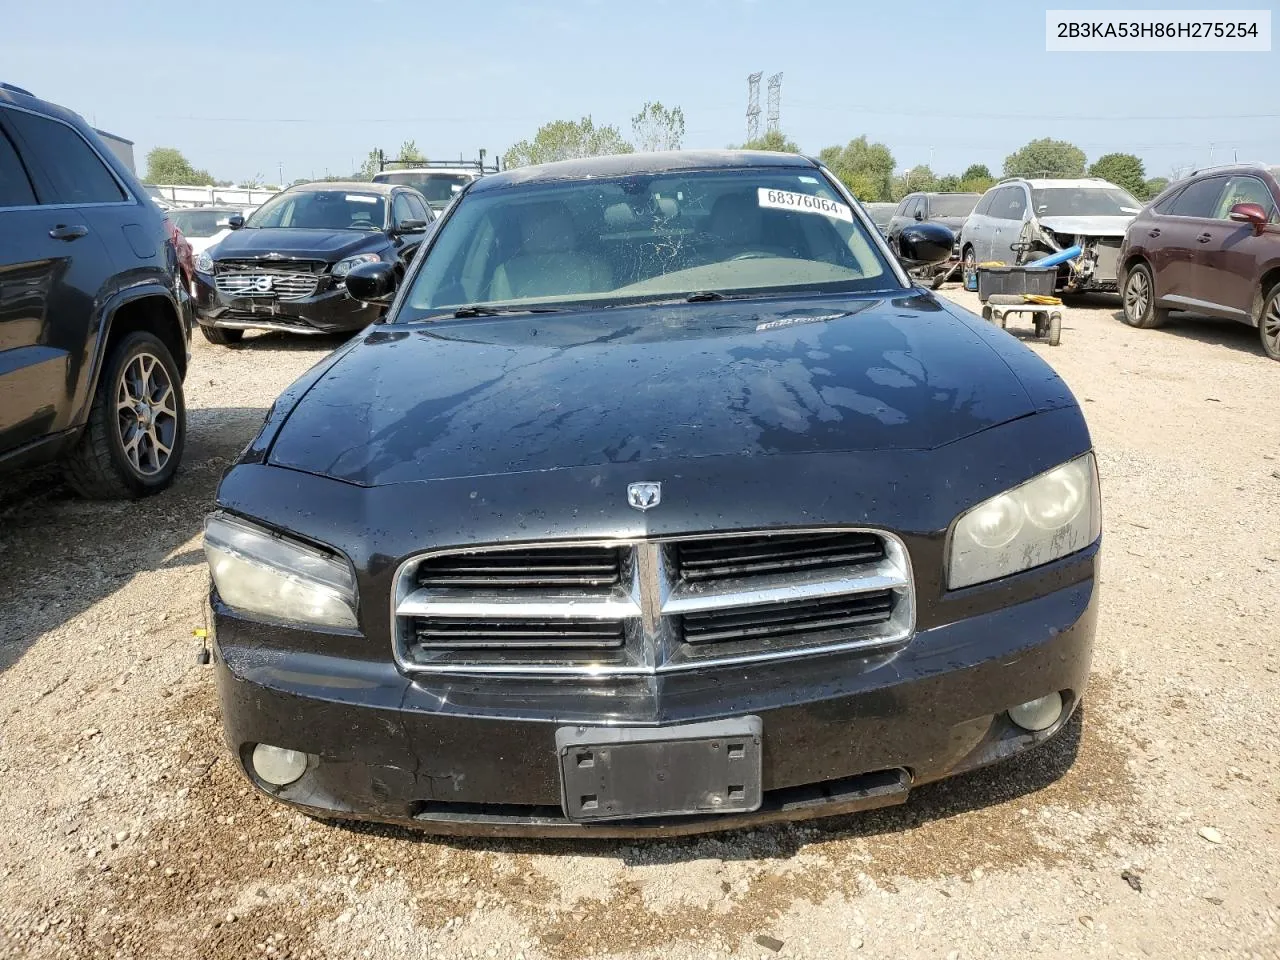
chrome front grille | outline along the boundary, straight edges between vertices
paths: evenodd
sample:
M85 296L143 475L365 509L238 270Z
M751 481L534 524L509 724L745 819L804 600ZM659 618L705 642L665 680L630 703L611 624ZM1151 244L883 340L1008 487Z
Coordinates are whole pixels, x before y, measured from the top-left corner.
M218 262L215 268L215 285L220 294L230 297L271 297L283 300L298 300L314 295L321 280L321 274L312 271L310 262L290 264L288 269L267 268L260 264L251 264L232 262Z
M872 531L824 530L703 536L627 542L550 543L441 552L414 558L400 566L393 601L396 661L409 672L505 674L642 675L805 655L809 653L889 647L908 638L914 625L914 599L908 556L898 538Z

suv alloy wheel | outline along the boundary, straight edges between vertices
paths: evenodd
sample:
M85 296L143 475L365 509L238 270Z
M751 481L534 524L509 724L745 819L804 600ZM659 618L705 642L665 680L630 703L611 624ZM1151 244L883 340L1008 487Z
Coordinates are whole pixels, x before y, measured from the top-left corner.
M1271 359L1280 361L1280 283L1276 283L1272 288L1265 299L1258 324L1261 343L1264 351Z
M1132 266L1125 283L1123 297L1123 317L1126 323L1133 327L1148 329L1162 326L1168 318L1169 310L1155 306L1154 284L1150 268L1144 262Z
M186 432L185 407L181 376L168 348L151 333L139 331L124 337L109 356L95 393L92 409L83 432L64 464L68 482L83 496L98 499L116 499L157 493L172 482L181 458Z

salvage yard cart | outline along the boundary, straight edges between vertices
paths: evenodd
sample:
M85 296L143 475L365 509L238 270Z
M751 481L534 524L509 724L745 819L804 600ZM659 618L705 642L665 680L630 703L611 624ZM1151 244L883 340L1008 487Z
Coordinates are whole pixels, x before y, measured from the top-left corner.
M1007 328L1007 319L1010 314L1027 314L1032 315L1036 337L1044 340L1053 347L1060 344L1062 321L1062 301L1055 297L1043 297L1032 295L992 294L982 308L983 319L997 324L1003 329Z

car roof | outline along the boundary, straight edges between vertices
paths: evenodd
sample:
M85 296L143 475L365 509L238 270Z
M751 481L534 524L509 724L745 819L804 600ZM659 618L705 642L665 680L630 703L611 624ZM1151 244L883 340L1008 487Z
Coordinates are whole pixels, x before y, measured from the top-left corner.
M379 183L374 183L363 181L315 181L288 187L290 192L317 192L327 190L344 190L352 192L361 192L388 195L395 189L404 189L406 185Z
M379 182L376 178L401 174L428 174L432 173L479 175L476 168L464 166L433 166L431 167L403 167L394 169L384 170L374 175L374 182Z
M741 169L775 167L816 168L814 161L798 154L762 151L724 150L720 151L677 151L623 154L574 159L510 169L478 179L470 190L487 190L523 184L636 175L652 175L686 170Z
M1087 188L1114 187L1115 185L1101 178L1090 177L1088 178L1008 178L999 182L995 186L1007 185L1011 183L1025 183L1034 189L1049 188Z

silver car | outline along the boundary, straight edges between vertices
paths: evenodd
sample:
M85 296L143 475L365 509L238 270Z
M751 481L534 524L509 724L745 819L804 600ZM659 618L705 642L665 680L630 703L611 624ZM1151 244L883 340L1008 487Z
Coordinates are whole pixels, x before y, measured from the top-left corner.
M1010 264L1031 262L1076 245L1082 248L1081 254L1060 267L1056 289L1065 292L1117 290L1118 255L1127 226L1143 205L1120 187L1099 178L1067 179L1030 179L1014 178L1001 181L985 193L962 228L960 241L961 255L966 276L972 273L978 263L995 261Z

